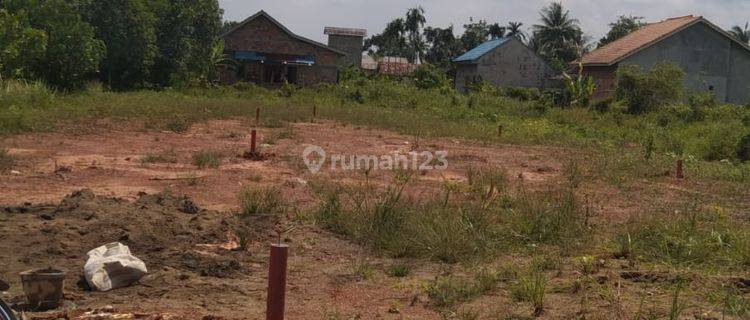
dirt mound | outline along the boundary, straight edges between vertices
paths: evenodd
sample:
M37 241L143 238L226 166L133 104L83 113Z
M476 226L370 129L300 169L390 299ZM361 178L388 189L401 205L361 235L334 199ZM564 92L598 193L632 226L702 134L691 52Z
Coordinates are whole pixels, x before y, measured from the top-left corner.
M227 237L241 224L236 215L200 209L188 196L165 193L149 194L141 193L136 201L132 202L126 200L96 195L91 190L83 189L66 196L58 205L24 205L20 207L8 207L0 212L0 252L19 252L18 259L5 259L0 262L0 269L9 278L21 271L35 267L56 266L68 269L73 277L80 275L89 250L109 242L120 242L130 247L132 253L145 261L149 270L175 269L179 272L195 273L199 276L225 278L230 277L243 270L242 264L243 254L219 249L206 250L204 244L214 244L228 241ZM73 290L86 289L74 287L75 281L69 281L68 286ZM20 283L15 283L14 287L20 287Z

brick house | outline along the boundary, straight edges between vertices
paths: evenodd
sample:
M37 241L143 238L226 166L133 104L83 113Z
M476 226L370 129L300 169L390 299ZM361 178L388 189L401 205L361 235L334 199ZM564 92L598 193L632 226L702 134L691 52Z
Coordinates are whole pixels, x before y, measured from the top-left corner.
M264 11L260 11L242 22L221 36L225 43L225 52L238 62L240 66L236 72L228 70L222 72L220 79L222 83L229 84L241 81L247 81L269 86L279 85L286 81L293 84L304 86L327 82L337 82L338 69L345 57L346 53L309 39L296 35Z
M725 31L702 17L686 16L649 24L624 37L586 54L582 59L585 74L592 76L597 84L597 89L593 98L600 99L610 97L614 92L616 84L616 70L621 65L636 65L647 71L658 63L668 61L678 64L685 73L684 86L690 92L712 91L720 102L743 104L750 102L750 47L734 38Z
M545 88L554 85L553 77L557 74L547 63L532 50L519 40L514 37L505 37L487 41L452 60L456 65L455 88L461 92L465 92L471 83L485 81L499 87L520 87Z

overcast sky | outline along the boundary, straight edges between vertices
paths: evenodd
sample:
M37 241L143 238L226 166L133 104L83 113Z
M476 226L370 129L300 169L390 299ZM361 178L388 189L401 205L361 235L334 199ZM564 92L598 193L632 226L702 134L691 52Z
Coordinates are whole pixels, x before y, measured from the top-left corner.
M369 34L380 33L387 23L397 17L403 16L407 9L419 5L426 9L427 25L442 27L453 25L457 33L462 32L462 25L468 21L469 17L505 24L509 21L523 21L526 31L538 21L540 8L548 4L549 0L346 0L219 0L221 6L225 11L225 19L240 21L262 9L268 13L297 34L322 42L327 42L323 32L323 26L354 27L367 29ZM743 25L750 20L750 0L624 0L620 1L602 0L563 0L563 5L570 10L573 17L579 19L584 32L595 41L608 32L608 23L614 20L620 15L636 15L645 17L647 21L657 21L669 17L689 15L701 15L725 29L735 25Z

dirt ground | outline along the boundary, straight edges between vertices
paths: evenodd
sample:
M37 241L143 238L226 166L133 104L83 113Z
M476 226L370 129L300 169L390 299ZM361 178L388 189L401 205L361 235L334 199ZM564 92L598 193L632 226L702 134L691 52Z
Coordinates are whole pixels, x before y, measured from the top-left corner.
M449 169L442 171L423 171L417 178L415 192L437 192L447 180L464 180L469 167L504 167L513 181L536 189L559 183L569 151L562 148L483 144L449 139L418 139L380 130L348 126L332 122L298 123L279 128L258 128L260 148L267 158L257 162L240 157L249 147L249 131L254 123L243 120L222 120L195 124L185 134L147 130L131 125L103 122L91 129L70 128L54 133L36 133L5 137L0 144L18 159L12 172L0 174L0 271L14 286L5 296L8 301L19 303L23 300L18 272L35 267L58 266L68 270L64 311L30 314L38 318L92 318L92 311L119 314L113 318L256 319L264 318L267 271L267 244L275 239L274 226L281 224L297 226L283 237L291 248L287 303L288 319L335 319L334 315L359 319L439 319L438 312L427 304L423 284L447 267L425 261L409 261L415 273L406 279L391 278L379 271L372 280L359 278L354 269L364 261L382 270L391 262L357 245L316 228L313 224L296 222L296 213L318 204L310 182L319 179L361 181L363 172L324 169L318 174L309 173L301 159L305 147L318 144L329 154L356 154L379 155L417 151L448 150ZM103 293L93 292L80 280L88 249L119 240L145 261L150 272L137 285ZM260 217L239 221L237 193L248 185L271 185L279 187L291 210L284 218ZM602 186L588 190L592 199L606 199L607 206L598 209L598 219L623 219L638 211L641 201L610 187ZM527 309L510 301L506 292L494 292L471 303L483 310L482 318L493 319ZM551 319L568 318L576 297L555 293L551 297L555 301L543 317ZM218 168L199 169L193 164L192 155L201 150L220 151L224 156ZM248 228L252 237L247 250L237 250L236 228ZM393 171L375 171L370 174L371 180L386 187L393 179ZM144 156L168 154L175 158L165 163L143 163ZM190 210L192 202L201 210Z

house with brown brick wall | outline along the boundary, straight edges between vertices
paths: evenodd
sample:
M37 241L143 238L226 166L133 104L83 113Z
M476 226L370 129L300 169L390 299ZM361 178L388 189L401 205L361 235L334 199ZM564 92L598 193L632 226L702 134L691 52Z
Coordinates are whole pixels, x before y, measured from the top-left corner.
M269 86L280 85L286 81L292 84L304 86L327 82L337 82L338 68L343 63L346 53L317 42L295 34L269 15L264 11L260 11L242 22L221 36L225 43L225 52L240 64L237 71L227 70L223 72L220 79L222 83L229 84L241 81L247 81Z
M684 86L689 93L712 91L719 101L740 104L750 103L750 47L730 35L725 31L702 17L692 16L684 16L649 24L626 36L584 55L582 59L584 73L593 77L597 85L594 98L599 100L613 95L616 85L616 70L621 65L635 65L644 70L648 70L657 64L663 62L671 62L680 66L685 73Z

